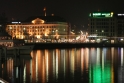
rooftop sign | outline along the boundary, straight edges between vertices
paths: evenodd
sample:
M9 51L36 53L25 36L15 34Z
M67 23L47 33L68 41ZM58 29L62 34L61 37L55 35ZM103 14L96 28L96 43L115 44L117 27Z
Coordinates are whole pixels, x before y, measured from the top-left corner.
M117 14L117 16L124 16L124 14Z
M95 13L90 13L90 15L88 16L93 17L113 17L113 12L93 12Z
M14 24L20 23L22 22L10 22Z

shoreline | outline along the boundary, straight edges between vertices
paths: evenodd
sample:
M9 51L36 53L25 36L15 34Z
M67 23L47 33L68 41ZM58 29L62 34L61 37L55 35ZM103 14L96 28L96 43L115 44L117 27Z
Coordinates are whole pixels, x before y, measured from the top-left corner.
M124 47L124 43L116 43L112 44L108 43L27 43L24 45L34 45L34 49L39 49L52 48L74 48L87 47Z

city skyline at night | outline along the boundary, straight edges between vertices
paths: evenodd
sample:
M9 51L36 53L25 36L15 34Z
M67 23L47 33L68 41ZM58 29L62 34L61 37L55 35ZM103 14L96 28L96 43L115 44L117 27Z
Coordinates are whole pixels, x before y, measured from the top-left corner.
M116 0L110 1L106 0L102 1L98 0L92 1L93 0L85 1L76 1L72 0L64 1L52 0L54 1L42 0L44 1L38 0L37 1L31 0L10 0L8 1L1 1L0 6L1 13L4 12L5 12L7 17L10 19L16 19L23 20L31 16L35 16L44 15L44 7L46 7L46 16L48 15L52 15L59 16L65 18L68 22L72 24L72 26L76 25L76 28L81 28L79 29L87 28L88 20L88 16L90 12L97 11L111 11L119 13L123 13L124 11L122 8L123 6L123 0L114 1Z

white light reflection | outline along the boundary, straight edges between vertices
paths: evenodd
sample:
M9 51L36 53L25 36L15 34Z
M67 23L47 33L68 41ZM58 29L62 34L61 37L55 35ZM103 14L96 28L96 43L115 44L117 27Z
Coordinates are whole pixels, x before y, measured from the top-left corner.
M104 56L105 52L104 54L104 48L102 51L102 69L104 72Z
M96 63L96 52L95 48L91 48L91 53L90 51L91 56L90 54L91 58L90 56L91 63L94 63L92 64Z
M113 60L114 56L114 47L112 47L111 50L112 62L113 64L113 62L114 58Z
M16 67L16 78L18 78L18 67Z
M121 66L123 66L123 48L121 48Z
M24 78L24 83L26 82L26 64L24 67L24 73L23 80Z
M106 55L107 53L106 52L107 48L103 48L102 55L102 69L104 69L104 62L106 62Z
M118 83L124 83L124 76L123 63L123 48L121 48L120 51L121 51L121 55L119 56L122 56L118 58L121 58L121 67L118 67Z
M65 72L66 74L65 69L66 69L65 64L65 49L62 49L61 52L61 65L62 65L61 69L63 72L64 77L65 77ZM66 78L64 78L64 79L65 79Z
M56 49L56 81L58 78L58 49Z
M66 68L65 61L65 50L63 50L63 58L64 62L63 67L64 65L64 77L65 79L65 75L66 71L65 73Z
M96 64L99 65L100 63L100 48L97 48L97 52L96 59Z

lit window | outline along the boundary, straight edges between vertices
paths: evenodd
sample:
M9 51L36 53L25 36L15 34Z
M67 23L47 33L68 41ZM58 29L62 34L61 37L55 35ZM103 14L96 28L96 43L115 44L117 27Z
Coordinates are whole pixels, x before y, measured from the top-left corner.
M104 30L101 31L104 32Z

